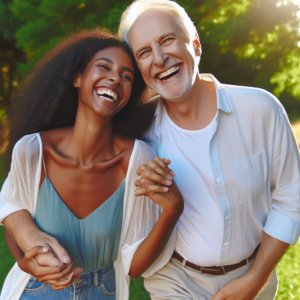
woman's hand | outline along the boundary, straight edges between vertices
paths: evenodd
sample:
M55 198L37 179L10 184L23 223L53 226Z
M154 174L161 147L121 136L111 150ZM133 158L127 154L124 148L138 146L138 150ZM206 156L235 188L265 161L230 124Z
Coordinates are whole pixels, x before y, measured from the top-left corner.
M142 195L147 196L159 205L164 211L169 212L178 212L182 213L184 204L183 198L173 178L175 175L173 171L168 167L171 162L170 160L163 158L156 157L152 161L148 161L147 164L142 165L137 171L137 174L141 176L139 180L137 180L135 184L138 188L135 192L136 197Z
M71 285L73 281L80 276L81 268L77 268L72 271L73 263L65 264L60 261L53 253L49 252L49 248L47 247L36 246L27 252L25 254L22 258L17 261L20 268L25 272L35 277L38 281L47 283L51 285L54 290L60 290L65 288Z

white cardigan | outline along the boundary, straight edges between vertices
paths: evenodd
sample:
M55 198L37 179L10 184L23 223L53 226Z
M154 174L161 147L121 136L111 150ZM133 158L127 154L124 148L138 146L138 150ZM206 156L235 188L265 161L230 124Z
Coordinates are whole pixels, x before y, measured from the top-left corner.
M140 166L155 157L154 152L142 141L136 140L134 145L129 164L127 173L124 200L122 226L119 247L117 259L114 264L116 276L116 300L125 300L129 299L129 278L128 274L133 256L136 250L141 243L150 232L160 216L160 207L147 197L142 196L138 197L134 197L135 182L138 178L136 171ZM41 172L43 147L40 135L37 133L25 136L20 140L16 144L13 151L11 169L1 191L0 208L0 223L8 215L13 212L16 205L21 209L25 209L29 211L34 219L37 205ZM18 300L21 296L31 277L32 276L24 272L19 268L16 262L6 278L1 294L1 300ZM174 230L164 251L156 261L142 276L146 277L150 276L161 268L169 261L174 250L176 234Z

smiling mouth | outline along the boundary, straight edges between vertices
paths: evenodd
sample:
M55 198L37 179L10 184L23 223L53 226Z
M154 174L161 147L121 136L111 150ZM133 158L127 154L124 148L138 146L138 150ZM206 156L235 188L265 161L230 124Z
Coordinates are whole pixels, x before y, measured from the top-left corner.
M117 93L110 89L106 88L97 88L96 91L97 95L101 98L105 100L107 100L113 102L113 103L117 101L118 95Z
M163 72L158 74L158 78L162 81L168 80L169 79L173 77L178 74L180 70L180 66L178 65L176 66L174 66Z

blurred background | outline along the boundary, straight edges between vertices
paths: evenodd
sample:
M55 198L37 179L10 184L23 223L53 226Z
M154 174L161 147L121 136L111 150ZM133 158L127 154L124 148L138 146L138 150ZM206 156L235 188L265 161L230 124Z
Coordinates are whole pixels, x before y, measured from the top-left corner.
M224 83L259 87L267 90L276 95L284 106L293 125L294 131L300 142L300 0L176 0L180 5L184 7L197 27L203 49L203 53L200 65L200 72L214 74L218 80ZM47 51L68 35L81 29L98 27L107 28L113 32L117 32L120 16L132 0L0 0L0 122L4 122L6 108L14 91L18 89L19 84L24 76L41 57ZM280 282L278 294L275 300L284 299L300 299L300 277L299 273L300 253L300 243L290 248L279 264L278 271ZM4 240L3 227L0 231L0 289L8 271L15 261L8 251ZM150 299L148 295L144 292L142 279L131 281L131 300L138 299ZM0 145L0 169L1 167L1 151L3 152L5 145ZM5 178L0 178L1 186Z

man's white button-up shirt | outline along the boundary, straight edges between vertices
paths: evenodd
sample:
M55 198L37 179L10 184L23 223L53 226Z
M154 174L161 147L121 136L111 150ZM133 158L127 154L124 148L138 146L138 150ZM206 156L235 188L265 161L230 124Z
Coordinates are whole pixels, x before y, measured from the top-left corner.
M264 90L256 88L228 85L219 83L211 74L200 74L213 80L216 89L218 113L216 131L210 143L210 159L216 183L217 196L223 211L224 225L223 240L219 265L223 266L237 263L250 256L262 239L263 231L274 238L290 244L295 244L300 234L300 169L299 150L286 113L283 107L276 97ZM156 153L160 140L160 127L163 108L163 100L159 99L154 124L146 135L148 143ZM198 253L201 255L201 248Z

